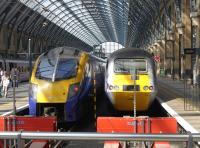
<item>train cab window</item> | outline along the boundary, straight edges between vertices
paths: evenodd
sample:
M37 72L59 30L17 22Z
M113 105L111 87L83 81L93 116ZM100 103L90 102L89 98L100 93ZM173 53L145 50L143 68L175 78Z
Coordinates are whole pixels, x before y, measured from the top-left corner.
M55 76L55 80L61 79L65 79L73 77L75 77L77 72L78 60L76 59L64 58L66 59L62 58L64 59L59 59L59 61L57 67Z
M144 59L116 59L114 63L114 72L117 73L131 73L129 72L133 71L137 69L137 72L147 72L147 61Z
M67 58L60 58L57 62L57 59L55 58L49 58L43 57L45 58L42 58L38 66L36 73L36 77L40 79L47 79L51 80L55 75L55 80L65 79L73 77L76 75L78 62L77 59Z
M56 59L42 58L37 68L36 75L37 78L42 79L52 79L54 71L55 63L56 63Z

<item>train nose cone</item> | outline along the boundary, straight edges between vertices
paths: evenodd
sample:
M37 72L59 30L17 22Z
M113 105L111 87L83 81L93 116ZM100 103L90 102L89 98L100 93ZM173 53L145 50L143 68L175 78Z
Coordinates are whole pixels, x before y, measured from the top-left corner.
M44 83L40 83L39 88L40 92L39 90L38 95L39 97L38 102L43 103L65 103L66 101L68 88L68 84L66 82L64 85L62 84L63 82L46 82L43 84Z

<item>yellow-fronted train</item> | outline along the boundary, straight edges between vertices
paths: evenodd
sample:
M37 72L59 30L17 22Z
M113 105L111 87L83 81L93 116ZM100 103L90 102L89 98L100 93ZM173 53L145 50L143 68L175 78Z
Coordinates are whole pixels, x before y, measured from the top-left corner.
M42 55L37 59L33 68L32 73L30 84L29 99L29 114L34 116L49 115L56 115L59 121L63 121L72 122L76 121L82 117L83 117L84 113L89 110L88 105L91 104L91 96L93 80L92 70L92 66L87 53L70 47L61 47L50 50Z
M155 98L157 91L156 77L155 70L155 64L151 54L146 51L141 49L131 48L125 48L116 51L111 54L107 61L105 76L105 91L108 97L114 108L120 111L133 111L134 107L134 94L136 99L136 111L144 111L148 110Z

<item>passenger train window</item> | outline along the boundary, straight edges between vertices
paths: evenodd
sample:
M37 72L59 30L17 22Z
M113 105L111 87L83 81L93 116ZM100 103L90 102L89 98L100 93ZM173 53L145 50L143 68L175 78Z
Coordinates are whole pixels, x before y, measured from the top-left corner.
M144 59L116 59L114 62L114 72L117 73L129 73L134 70L137 69L138 72L147 72L147 61Z

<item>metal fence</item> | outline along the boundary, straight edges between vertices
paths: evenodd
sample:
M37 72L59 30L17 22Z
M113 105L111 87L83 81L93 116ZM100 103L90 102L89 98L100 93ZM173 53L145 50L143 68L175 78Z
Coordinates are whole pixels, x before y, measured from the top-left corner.
M200 111L200 84L191 85L191 80L189 80L185 79L184 82L184 110L189 111Z
M18 148L22 148L23 146L21 141L29 139L30 140L38 139L39 140L63 140L67 141L78 140L86 141L85 140L90 141L94 140L103 141L140 141L140 142L144 141L148 142L159 141L178 142L187 142L187 146L188 148L192 148L193 147L193 143L196 142L200 141L200 134L190 134L192 133L184 134L119 134L115 133L110 134L98 133L82 133L74 132L76 133L62 132L63 133L55 132L24 132L20 131L22 132L0 132L0 139L13 139L17 140L16 145Z

